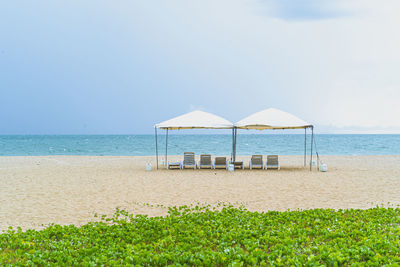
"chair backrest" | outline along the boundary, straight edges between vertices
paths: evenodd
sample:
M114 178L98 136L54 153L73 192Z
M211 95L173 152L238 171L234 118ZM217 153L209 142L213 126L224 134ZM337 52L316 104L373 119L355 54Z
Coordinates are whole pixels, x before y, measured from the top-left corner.
M263 164L263 156L261 155L252 155L251 160L252 164L256 164L261 165Z
M203 154L201 155L200 156L200 164L203 165L211 165L211 155L209 154Z
M193 152L184 152L184 159L183 163L186 165L194 165L195 163L195 153Z
M270 165L278 165L278 155L268 155L267 158L267 164Z
M215 165L226 165L226 157L216 157L215 160Z

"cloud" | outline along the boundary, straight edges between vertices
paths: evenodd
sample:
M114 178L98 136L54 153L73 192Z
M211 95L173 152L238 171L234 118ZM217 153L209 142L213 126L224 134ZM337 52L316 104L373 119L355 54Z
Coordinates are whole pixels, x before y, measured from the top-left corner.
M400 62L400 37L398 33L400 1L354 0L292 0L219 0L187 1L183 0L159 1L126 1L117 4L101 1L93 8L89 1L85 10L78 1L68 3L68 10L79 10L72 23L65 10L65 3L56 4L46 11L40 6L19 7L12 3L13 9L0 9L0 31L5 41L0 47L6 54L0 54L0 78L2 88L9 88L10 93L4 96L6 105L0 107L3 117L20 125L25 133L24 119L38 126L43 120L49 128L57 123L56 119L46 119L36 110L28 96L34 93L44 114L49 112L42 103L54 99L54 95L63 96L64 106L59 111L63 126L59 132L90 122L92 129L103 129L102 125L125 132L144 132L152 130L152 124L198 108L220 115L232 121L237 121L254 112L270 107L281 108L317 125L327 125L329 129L352 129L375 128L381 131L398 127L400 80L398 73ZM21 99L16 91L26 98L20 106L35 111L11 115L8 110L14 107L15 99ZM5 27L11 20L16 27Z
M331 85L325 96L320 98L320 101L324 103L317 112L316 119L322 124L329 124L341 128L365 128L369 130L376 128L381 130L385 128L395 128L400 129L400 120L398 120L398 114L400 114L400 105L398 105L400 97L400 87L396 85L385 87L376 88L363 82L354 80Z
M338 5L339 1L321 0L295 0L297 1L289 0L258 0L267 7L266 8L265 12L269 15L285 20L291 21L306 20L317 20L337 18L348 16L350 16L352 13L339 4Z
M399 132L400 122L397 117L400 112L400 105L396 104L400 99L400 78L397 70L400 65L400 52L397 48L400 44L400 37L395 26L400 24L400 20L395 11L400 9L400 2L389 1L387 5L383 5L378 1L335 1L336 5L333 10L345 10L349 16L339 16L334 19L321 19L333 17L323 16L319 19L296 20L292 19L286 20L284 16L277 20L275 16L264 17L267 33L258 36L268 36L268 43L265 47L265 52L260 52L260 56L275 66L275 77L283 74L290 82L284 80L275 82L274 86L283 88L275 94L288 97L282 107L298 114L305 119L319 125L335 127L350 132L352 128L359 132L374 132L395 131ZM318 6L322 14L333 7L322 0ZM285 1L279 8L285 8ZM303 10L295 8L297 13Z

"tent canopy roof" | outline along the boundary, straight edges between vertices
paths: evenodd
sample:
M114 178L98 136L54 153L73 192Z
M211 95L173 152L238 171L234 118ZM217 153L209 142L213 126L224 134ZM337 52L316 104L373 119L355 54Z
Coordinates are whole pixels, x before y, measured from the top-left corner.
M233 124L229 121L223 118L213 114L206 112L196 110L174 118L167 120L155 125L156 128L173 130L186 129L229 129L233 128Z
M241 120L234 125L238 128L245 129L255 129L259 130L268 129L299 129L303 128L312 127L312 125L289 113L273 108L269 108L253 114Z

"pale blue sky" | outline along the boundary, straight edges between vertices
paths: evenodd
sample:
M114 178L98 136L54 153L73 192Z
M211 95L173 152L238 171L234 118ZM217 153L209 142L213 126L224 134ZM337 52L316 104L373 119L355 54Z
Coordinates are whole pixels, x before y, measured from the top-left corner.
M139 1L132 0L110 1L39 1L1 1L0 6L0 134L120 134L153 133L153 124L195 109L213 112L234 122L254 112L270 107L275 107L292 113L314 124L323 132L400 132L400 121L397 117L400 112L400 78L398 71L400 64L400 40L397 27L400 22L396 13L400 7L397 1L387 1L384 6L378 1L269 0Z

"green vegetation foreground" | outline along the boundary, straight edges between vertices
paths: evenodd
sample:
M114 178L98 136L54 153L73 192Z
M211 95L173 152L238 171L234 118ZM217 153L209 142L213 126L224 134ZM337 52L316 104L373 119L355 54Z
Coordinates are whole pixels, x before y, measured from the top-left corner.
M112 219L103 217L100 222L92 222L80 227L52 225L43 230L15 231L11 229L0 235L0 263L24 265L34 264L93 265L103 264L108 265L134 264L145 265L164 265L168 264L185 265L303 265L311 266L323 264L330 265L346 265L356 263L364 265L400 264L400 208L376 208L365 210L345 210L313 209L315 210L258 213L226 206L219 210L208 207L184 207L170 208L168 216L151 218L142 215L134 216L118 209Z

